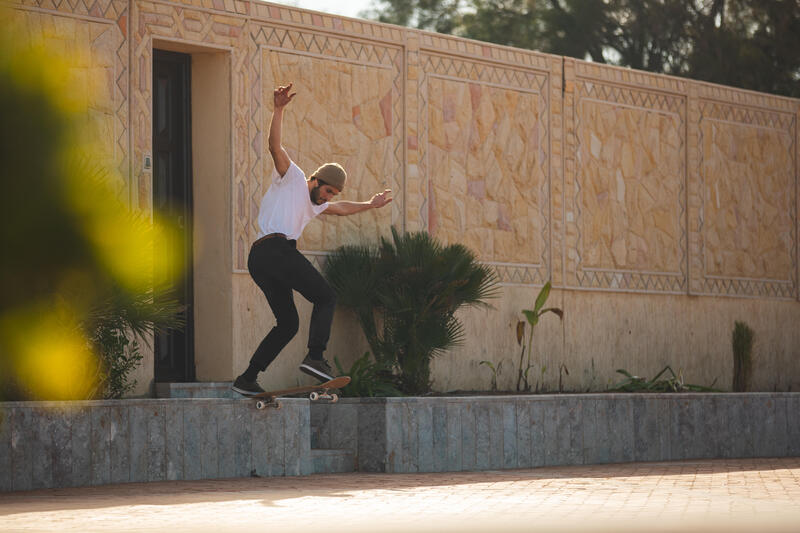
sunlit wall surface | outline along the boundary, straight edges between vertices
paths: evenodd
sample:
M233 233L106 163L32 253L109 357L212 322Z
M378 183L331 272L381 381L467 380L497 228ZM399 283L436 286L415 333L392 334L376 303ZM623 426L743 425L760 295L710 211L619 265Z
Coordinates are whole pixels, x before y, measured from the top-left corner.
M696 383L729 387L733 367L730 338L735 320L746 320L756 332L754 386L762 391L800 387L800 307L798 303L798 101L784 98L317 13L259 1L124 2L117 0L74 4L27 0L14 3L12 11L30 36L60 50L54 56L69 65L60 80L84 109L81 120L99 161L119 175L117 194L132 207L148 210L152 203L152 174L141 163L152 148L152 49L169 47L190 54L223 54L229 62L231 149L223 179L230 190L229 206L212 216L230 237L227 274L217 289L232 296L223 327L232 329L230 347L209 356L229 361L230 371L202 379L229 380L242 369L274 319L246 270L247 252L255 237L257 208L273 171L266 144L273 86L292 81L298 95L285 117L285 147L308 173L328 159L343 162L352 178L343 198L363 200L376 190L391 187L396 198L389 209L352 217L312 222L298 246L318 265L334 246L387 236L391 225L410 231L425 230L446 242L463 242L494 268L505 286L493 309L464 312L468 342L435 362L435 389L487 389L492 375L479 361L507 362L498 376L499 388L513 388L518 352L514 327L547 279L553 282L552 304L565 309L564 321L546 320L539 326L534 362L539 383L546 389L601 390L616 379L616 368L650 376L668 364ZM347 363L363 354L366 346L352 317L340 309L328 353ZM263 386L294 384L306 344L305 326L264 378ZM105 259L104 264L123 279L124 261ZM306 325L311 308L298 296L302 324ZM91 242L107 242L109 237L95 227ZM215 315L215 309L197 308L194 312Z

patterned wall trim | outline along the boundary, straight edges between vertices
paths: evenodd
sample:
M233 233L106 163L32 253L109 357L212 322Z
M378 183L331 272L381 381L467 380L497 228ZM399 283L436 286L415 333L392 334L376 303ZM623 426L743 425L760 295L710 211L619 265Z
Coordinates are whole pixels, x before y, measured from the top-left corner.
M692 81L691 83L697 87L697 98L728 104L732 106L740 106L751 107L793 114L797 112L798 106L798 100L780 96L729 87L701 82Z
M569 60L574 61L576 78L591 79L621 85L628 85L638 88L652 91L659 90L675 94L685 94L691 81L681 78L618 67L576 60Z
M19 0L11 4L17 7L32 7L63 14L93 17L107 20L118 24L123 35L127 35L127 28L128 0L75 0L71 1L65 0Z
M154 0L154 3L220 16L225 16L242 19L247 22L262 23L318 32L341 34L350 38L361 38L371 41L383 41L396 44L403 44L406 29L370 21L344 18L285 5L268 3L258 0L180 0L170 1Z
M498 64L504 64L515 68L536 69L549 72L553 56L546 54L460 38L431 32L417 31L420 42L420 50L451 56L464 56L472 61L486 61ZM414 31L409 29L409 33Z
M188 8L197 9L203 9L213 11L239 14L244 15L248 15L252 10L250 1L244 0L174 0L174 4Z
M373 41L380 40L400 44L404 42L406 29L400 27L379 23L330 15L306 10L285 5L273 4L256 0L252 0L251 5L252 16L267 22L315 27L321 31L326 31L346 34L349 38L362 37Z
M633 292L686 293L688 279L688 239L686 223L686 145L685 134L687 101L684 95L657 91L651 91L649 87L630 87L598 81L600 77L629 83L644 82L658 82L660 90L667 84L670 88L683 88L683 81L661 76L639 76L624 69L613 69L609 72L577 61L571 86L571 97L564 107L567 117L568 147L565 153L566 162L564 210L565 238L562 254L565 267L565 285L571 288ZM582 197L586 183L588 166L596 162L580 161L583 150L595 150L595 143L602 142L591 134L591 138L583 138L582 129L585 121L586 105L605 106L618 110L625 109L647 115L661 115L673 121L678 138L677 150L679 163L676 172L677 187L673 199L674 221L678 224L677 233L668 245L675 246L673 267L665 271L644 267L605 266L587 266L584 251L595 242L589 242L583 230L587 213ZM593 75L592 80L579 77L581 72ZM652 249L656 242L645 242L644 247ZM619 184L620 168L603 169L617 172ZM618 158L620 148L611 148ZM630 255L630 250L622 250L622 255Z

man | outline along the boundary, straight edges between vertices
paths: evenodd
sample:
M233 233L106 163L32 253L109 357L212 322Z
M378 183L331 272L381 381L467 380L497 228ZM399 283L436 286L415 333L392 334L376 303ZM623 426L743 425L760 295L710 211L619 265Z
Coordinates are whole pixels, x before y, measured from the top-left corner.
M275 316L277 323L261 342L251 359L249 366L234 382L232 390L244 395L253 395L264 391L257 383L258 373L263 372L297 333L300 320L292 297L295 290L313 304L308 341L308 353L300 366L300 370L322 381L333 379L331 368L322 356L329 338L335 303L335 294L323 277L296 248L296 241L309 221L321 213L344 216L387 205L391 200L389 189L374 195L368 202L330 201L343 190L346 180L346 171L336 163L328 163L321 166L308 178L291 160L280 142L284 108L295 98L291 84L274 89L274 106L269 135L269 148L277 174L261 202L258 218L259 237L252 245L248 260L248 269L253 279L263 292Z

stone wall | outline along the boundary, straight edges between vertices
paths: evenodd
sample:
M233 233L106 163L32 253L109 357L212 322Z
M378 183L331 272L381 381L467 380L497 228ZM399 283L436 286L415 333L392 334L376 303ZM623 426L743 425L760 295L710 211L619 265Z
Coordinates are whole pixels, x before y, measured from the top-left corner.
M233 399L151 399L115 401L55 402L6 402L0 405L0 492L116 483L206 479L257 476L283 476L311 474L310 425L309 401L301 399L281 399L281 409L255 410L253 400Z
M134 206L151 207L152 174L141 164L151 145L152 49L169 48L193 54L216 53L229 57L231 145L229 167L230 204L217 227L230 229L230 271L219 287L231 293L233 339L225 352L200 356L225 358L234 373L244 365L273 318L245 269L249 244L256 236L257 206L271 179L272 163L266 148L273 86L292 81L298 94L285 117L284 144L294 160L308 173L330 159L343 163L351 177L343 198L363 200L384 187L393 188L395 201L387 209L344 218L324 218L311 222L298 246L318 265L335 246L388 236L391 224L408 231L423 230L446 242L463 242L496 270L504 288L495 313L467 312L468 343L436 364L437 389L488 388L489 374L479 360L504 361L504 387L513 383L515 324L547 279L557 287L553 297L568 313L564 323L543 324L536 344L544 382L551 390L558 385L560 363L571 371L560 379L572 389L604 388L620 366L650 376L666 364L683 369L689 380L730 386L730 335L735 319L755 323L758 389L800 387L800 306L798 302L798 123L800 101L330 15L252 0L104 0L71 4L46 0L18 0L11 7L25 26L75 67L64 86L86 97L102 154L127 178L125 192ZM339 312L329 352L347 362L362 354L365 346L346 311ZM305 344L304 328L264 382L268 386L293 382ZM303 324L311 312L298 300ZM87 79L95 80L90 91L81 90ZM228 374L203 379L228 380Z
M800 393L751 393L747 394L605 394L343 399L335 404L292 398L280 398L281 409L255 409L253 399L195 398L73 402L7 402L0 405L0 492L137 482L259 476L293 476L341 471L386 472L474 471L547 466L717 458L782 457L800 455Z
M355 455L357 470L396 473L489 470L549 466L714 458L795 456L799 453L800 421L797 413L799 394L610 394L507 396L454 398L401 398L347 399L336 405L311 404L311 447L348 449Z

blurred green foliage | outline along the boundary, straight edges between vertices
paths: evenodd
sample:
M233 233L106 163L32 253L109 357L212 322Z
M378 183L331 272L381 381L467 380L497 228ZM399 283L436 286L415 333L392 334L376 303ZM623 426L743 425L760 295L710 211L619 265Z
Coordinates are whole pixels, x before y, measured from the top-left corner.
M2 178L0 248L0 399L37 399L58 400L116 396L130 390L129 374L139 363L137 339L147 341L147 335L155 328L181 325L175 317L179 305L170 296L170 288L154 286L153 279L171 263L172 258L154 257L154 242L165 229L155 216L130 210L119 196L122 181L109 169L96 162L104 158L87 140L85 103L73 101L63 86L68 77L69 57L62 61L49 52L44 44L31 41L10 10L0 8L0 156Z

